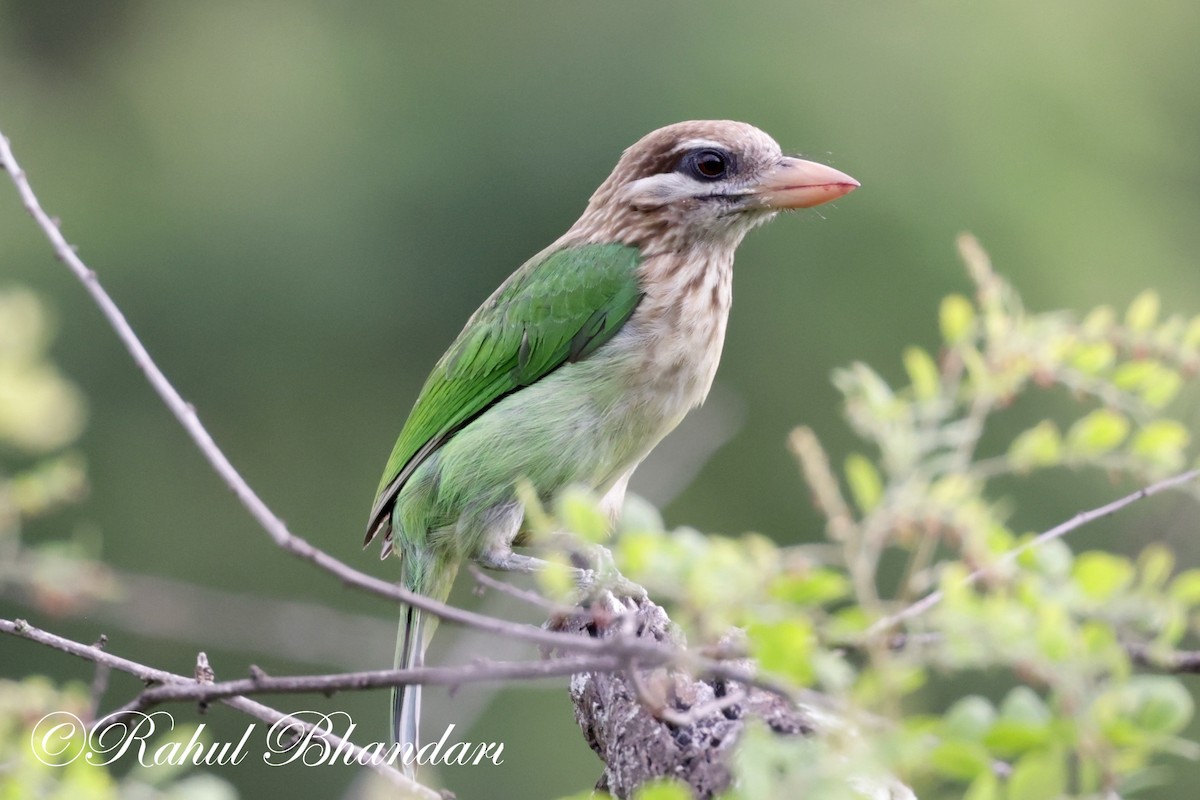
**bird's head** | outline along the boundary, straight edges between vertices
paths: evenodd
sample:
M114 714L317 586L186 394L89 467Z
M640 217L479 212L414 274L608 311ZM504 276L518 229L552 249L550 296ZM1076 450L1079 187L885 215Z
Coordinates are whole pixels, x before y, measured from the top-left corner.
M785 155L772 137L750 124L724 120L703 120L677 123L649 133L626 150L613 171L595 193L574 229L592 239L616 239L632 245L677 248L696 243L735 247L748 231L783 210L812 207L838 198L860 186L853 178L828 166Z

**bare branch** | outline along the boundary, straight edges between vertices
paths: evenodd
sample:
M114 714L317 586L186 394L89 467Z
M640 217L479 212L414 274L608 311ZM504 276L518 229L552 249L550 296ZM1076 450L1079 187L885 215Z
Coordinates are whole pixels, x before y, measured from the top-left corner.
M242 695L319 693L329 696L338 691L357 691L416 684L456 686L463 684L503 681L532 680L569 675L581 671L611 671L621 668L622 659L615 655L584 655L551 661L501 662L482 659L465 666L381 670L321 675L273 677L258 671L249 678L218 682L161 685L146 689L132 702L121 708L116 713L138 712L162 703L188 701L205 702Z
M1136 502L1172 488L1177 488L1200 477L1200 470L1191 470L1151 484L1119 499L1094 509L1080 513L1004 554L997 562L974 570L963 581L963 585L971 586L998 567L1011 565L1023 554L1048 542L1059 538L1098 519L1111 515ZM878 620L865 632L868 639L886 632L897 625L919 616L935 606L945 597L941 590L935 590L901 611Z

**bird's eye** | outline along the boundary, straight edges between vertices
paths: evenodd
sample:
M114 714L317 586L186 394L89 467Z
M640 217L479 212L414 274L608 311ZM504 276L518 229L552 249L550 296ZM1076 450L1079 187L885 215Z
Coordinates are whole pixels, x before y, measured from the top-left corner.
M683 166L690 174L699 179L707 181L717 180L725 177L730 171L732 158L729 154L715 149L704 149L689 154L685 157Z

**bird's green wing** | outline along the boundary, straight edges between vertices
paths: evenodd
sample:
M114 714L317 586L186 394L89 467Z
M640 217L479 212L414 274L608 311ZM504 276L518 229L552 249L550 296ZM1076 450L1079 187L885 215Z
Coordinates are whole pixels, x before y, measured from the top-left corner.
M395 497L414 470L455 433L505 396L537 381L563 364L585 358L616 334L642 298L635 271L642 258L639 249L617 243L565 248L523 265L478 309L429 376L394 447L382 477L368 527L367 543L388 519Z

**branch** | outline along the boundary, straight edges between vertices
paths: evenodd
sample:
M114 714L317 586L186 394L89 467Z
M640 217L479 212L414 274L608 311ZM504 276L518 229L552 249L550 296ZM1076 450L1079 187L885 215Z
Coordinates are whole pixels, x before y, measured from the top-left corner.
M1080 513L1004 554L997 562L974 570L962 582L964 586L972 586L998 567L1011 565L1023 554L1048 542L1059 538L1098 519L1111 515L1136 502L1164 491L1183 485L1200 477L1200 470L1194 469L1153 483L1119 499L1094 509ZM921 615L941 602L944 597L943 591L937 589L901 611L878 620L864 634L867 639L883 634L897 625Z
M1142 666L1161 671L1176 674L1200 674L1200 651L1164 651L1142 644L1126 643L1125 648L1133 663Z
M109 653L96 646L89 646L34 627L24 620L12 620L0 619L0 631L56 649L107 668L130 674L145 682L157 682L165 685L196 686L195 679L150 667ZM384 763L377 763L367 751L335 735L244 697L216 698L230 707L273 725L289 719L289 724L320 738L331 746L352 754L357 761L369 767L408 794L402 795L420 800L441 800L442 795L405 776L402 772Z
M149 688L140 693L136 699L114 713L140 712L150 707L167 702L194 701L201 703L242 695L319 693L329 696L338 691L357 691L417 684L455 686L471 683L540 679L568 675L581 671L610 671L619 669L623 663L619 656L585 655L550 661L508 662L480 659L469 665L449 667L430 667L352 672L327 675L272 677L256 671L250 678L210 683L168 684Z

